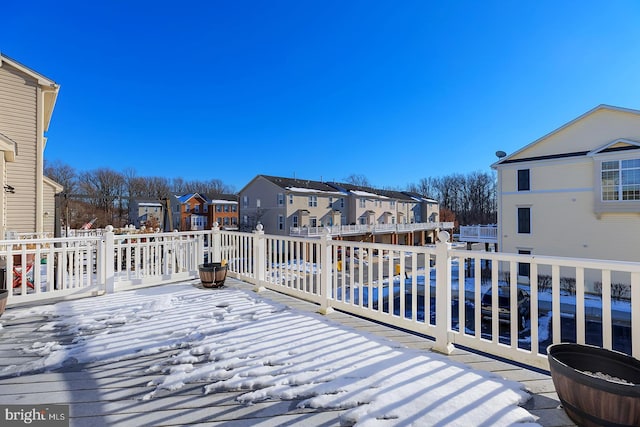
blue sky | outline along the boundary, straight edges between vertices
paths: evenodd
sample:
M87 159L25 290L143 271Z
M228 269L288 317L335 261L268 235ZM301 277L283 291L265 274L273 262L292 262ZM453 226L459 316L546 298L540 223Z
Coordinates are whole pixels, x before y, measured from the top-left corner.
M239 190L258 174L339 181L352 174L364 175L374 186L402 188L422 178L489 170L498 149L511 153L600 104L640 109L640 1L330 1L93 1L23 2L12 0L3 4L0 51L62 85L47 138L46 160L60 160L81 171L107 167L120 171L134 169L137 175L206 180L219 179Z

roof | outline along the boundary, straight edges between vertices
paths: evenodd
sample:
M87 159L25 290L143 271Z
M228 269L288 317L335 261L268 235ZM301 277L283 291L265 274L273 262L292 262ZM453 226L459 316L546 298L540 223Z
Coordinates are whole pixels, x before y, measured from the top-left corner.
M45 121L44 126L44 131L48 130L51 118L56 101L60 85L51 79L39 73L4 54L0 53L0 68L5 63L27 75L34 79L40 86L44 94L44 106L43 104Z
M240 197L236 194L224 194L220 193L222 194L216 194L212 196L204 196L208 199L209 203L216 204L220 204L224 203L229 204L237 204Z
M326 183L319 181L297 179L264 175L259 175L276 185L286 190L297 192L324 192L337 194L341 192L334 187Z
M410 202L419 202L438 203L436 200L427 198L417 193L408 192L393 190L389 190L360 186L348 183L332 182L326 182L310 180L263 175L257 175L250 183L245 186L241 192L246 188L254 181L259 178L265 179L276 185L284 190L300 193L325 193L341 195L346 195L351 194L360 197L367 197L381 199L392 199Z
M203 196L198 193L190 193L180 196L176 196L180 204L185 203L194 197L202 199L203 201L208 202L208 199L204 196Z
M17 144L15 141L1 133L0 134L0 151L4 151L4 156L6 161L11 162L15 161L15 156L17 152Z
M532 157L528 158L515 159L519 154L557 134L577 123L594 114L604 110L616 112L628 113L640 116L640 110L631 109L604 104L600 104L594 108L538 139L514 152L509 155L502 158L490 166L495 169L498 165L525 161L536 160L540 160L557 158L582 156L587 155L590 151L583 151L567 153L558 153L553 155Z

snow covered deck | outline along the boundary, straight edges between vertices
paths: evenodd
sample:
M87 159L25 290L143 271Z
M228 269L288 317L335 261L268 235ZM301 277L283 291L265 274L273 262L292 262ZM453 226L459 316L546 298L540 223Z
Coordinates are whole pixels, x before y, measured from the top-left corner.
M71 426L130 425L204 425L247 426L313 425L336 426L358 422L369 425L440 424L455 425L501 425L530 420L544 426L566 426L573 425L560 408L550 376L456 348L450 356L430 352L433 341L337 311L325 316L313 314L319 306L267 290L255 295L252 285L228 277L225 290L201 289L198 280L74 301L62 302L48 306L12 307L0 318L0 405L70 404ZM534 396L518 408L518 396L526 396L525 390ZM249 357L238 357L245 350ZM235 322L233 329L226 322Z

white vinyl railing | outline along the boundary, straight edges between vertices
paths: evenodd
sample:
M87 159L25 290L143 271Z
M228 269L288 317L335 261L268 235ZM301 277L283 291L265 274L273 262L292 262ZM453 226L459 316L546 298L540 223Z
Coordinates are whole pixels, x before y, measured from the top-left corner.
M524 255L454 249L448 242L439 242L433 247L393 245L332 240L329 233L318 239L265 235L257 230L245 241L235 240L223 250L223 258L229 260L232 275L256 285L256 289L268 288L319 304L321 313L336 309L433 337L438 351L449 352L457 344L548 370L546 347L553 343L569 341L596 345L625 352L640 358L640 313L630 307L640 305L640 263ZM253 253L254 261L243 271L234 272L234 266ZM236 260L233 253L245 254Z
M155 285L192 278L198 276L198 263L204 260L205 248L211 239L211 232L180 232L137 234L115 234L111 228L97 236L90 236L44 239L32 238L0 241L0 271L3 285L8 289L7 305L30 302L53 298L94 295L145 286Z
M407 223L385 224L364 224L342 225L327 226L305 227L290 227L290 236L301 237L318 237L327 233L334 236L375 233L386 233L397 232L399 233L417 231L441 229L449 230L453 228L454 222L428 222L424 223Z
M454 249L441 231L444 241L432 246L410 246L335 240L327 233L318 238L265 235L260 228L248 233L216 229L205 231L117 235L108 228L102 235L79 238L11 240L0 241L0 260L4 260L4 272L9 305L59 297L89 296L198 277L198 264L227 261L230 275L255 285L256 290L267 288L318 304L320 313L336 309L432 337L437 351L448 353L457 344L548 370L546 347L553 343L569 341L596 345L625 352L640 359L640 312L630 308L640 306L640 263L473 251Z
M460 226L460 231L459 240L467 242L493 243L497 243L497 225L474 225L470 226Z

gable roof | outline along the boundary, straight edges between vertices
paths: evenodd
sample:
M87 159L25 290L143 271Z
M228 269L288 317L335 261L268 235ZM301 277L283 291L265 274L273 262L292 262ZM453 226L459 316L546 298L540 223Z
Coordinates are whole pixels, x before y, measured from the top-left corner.
M557 134L590 116L601 111L606 110L614 112L622 112L636 115L640 118L640 110L631 109L613 106L605 104L601 104L590 110L540 138L493 163L490 167L495 168L502 164L512 163L525 161L569 157L583 156L589 154L591 151L582 151L566 153L560 153L552 155L531 157L527 158L513 159L523 152Z
M177 196L177 200L182 204L187 202L188 201L192 198L199 198L205 202L206 203L208 202L207 198L203 196L198 193L189 193L181 196Z
M34 79L38 83L44 94L44 103L43 107L45 120L44 127L44 131L47 131L48 129L60 86L54 81L13 59L0 52L0 68L5 63Z
M587 153L588 156L593 156L602 153L616 152L623 151L640 149L640 142L624 138L620 138L614 140Z

